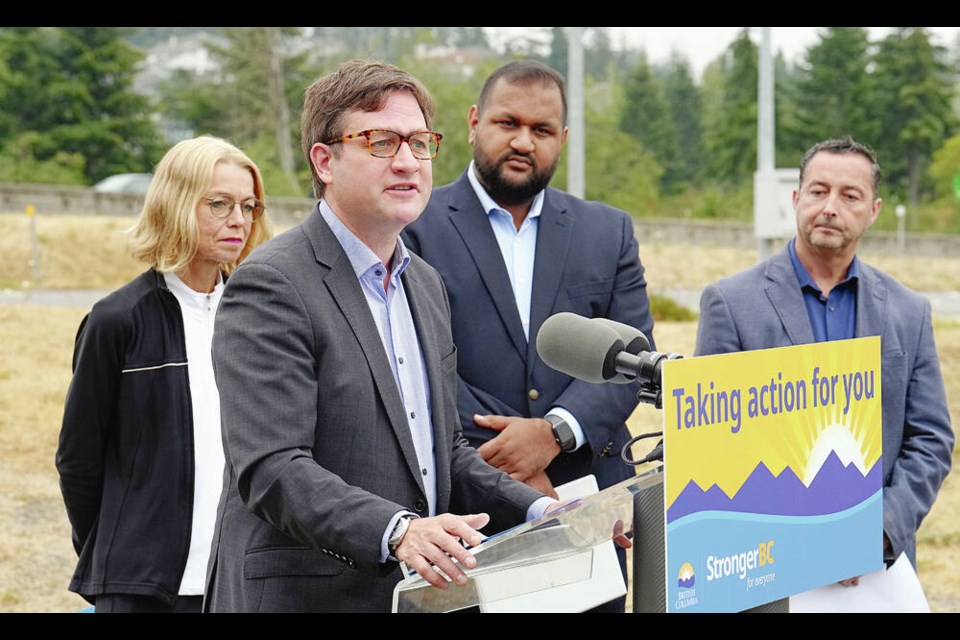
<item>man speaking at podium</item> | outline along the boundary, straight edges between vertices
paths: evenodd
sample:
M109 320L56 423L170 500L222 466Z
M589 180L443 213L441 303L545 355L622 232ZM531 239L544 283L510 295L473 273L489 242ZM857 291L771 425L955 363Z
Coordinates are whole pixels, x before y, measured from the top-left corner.
M878 195L880 168L872 150L848 138L820 142L806 153L800 165L800 185L793 195L798 233L781 252L760 264L706 287L702 295L696 355L709 355L872 336L881 336L883 475L883 556L888 566L904 553L916 568L916 532L931 507L951 466L954 439L934 338L929 301L903 286L890 276L860 261L856 254L859 240L880 214L882 202ZM854 586L858 579L853 577L841 583Z
M216 321L213 349L217 385L220 391L227 470L212 552L205 609L214 612L389 612L402 561L436 587L449 586L435 566L460 585L476 561L462 543L478 544L489 516L506 527L540 515L555 501L488 465L463 437L455 406L457 353L452 339L446 295L439 275L398 240L401 229L420 214L432 189L432 160L439 149L440 135L430 130L434 102L419 80L390 65L352 61L307 88L301 125L304 150L311 168L318 205L301 224L260 247L230 276Z
M556 486L593 473L601 490L632 476L634 470L620 459L621 448L631 438L625 423L637 405L637 385L596 385L574 379L547 366L536 353L536 335L548 316L567 311L590 318L602 316L641 330L652 344L653 322L631 216L604 204L581 200L549 186L567 136L564 80L555 70L536 61L510 62L492 73L468 115L469 139L474 151L473 161L455 183L436 189L422 216L403 231L406 245L440 272L450 297L454 341L458 350L458 408L465 435L489 463L549 495Z

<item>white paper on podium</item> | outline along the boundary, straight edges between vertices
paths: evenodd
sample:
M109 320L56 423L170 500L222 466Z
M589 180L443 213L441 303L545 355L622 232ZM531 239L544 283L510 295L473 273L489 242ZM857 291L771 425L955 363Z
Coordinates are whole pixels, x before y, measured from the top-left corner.
M789 609L790 613L930 613L930 608L917 575L907 557L903 553L890 568L881 569L861 577L859 586L847 587L837 584L831 584L790 597Z
M593 567L590 579L491 602L482 602L480 608L483 613L570 613L581 612L625 595L627 591L612 539L594 547L592 555ZM560 500L564 500L598 493L599 489L595 476L589 475L555 488ZM587 553L551 562L581 562ZM493 582L477 586L482 591L487 588L496 588ZM535 570L544 571L548 567L538 566Z

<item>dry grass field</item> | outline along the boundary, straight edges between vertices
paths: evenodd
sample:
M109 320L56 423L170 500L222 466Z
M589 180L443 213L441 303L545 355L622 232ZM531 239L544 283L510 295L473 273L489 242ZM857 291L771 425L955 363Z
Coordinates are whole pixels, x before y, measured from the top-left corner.
M75 562L68 524L60 498L54 461L64 398L69 381L73 339L86 308L31 305L28 298L23 303L0 305L0 486L5 487L0 499L0 612L72 612L87 606L84 600L66 590ZM32 289L113 289L143 270L127 254L123 231L133 219L49 216L35 220L40 257L36 282L31 264L31 222L24 214L0 213L4 233L0 238L0 294L6 289L23 292ZM919 574L934 612L960 612L960 524L960 485L955 468L919 533ZM755 263L755 253L718 248L640 245L652 294L660 288L696 288ZM960 291L960 259L936 260L863 256L868 261L896 275L909 286L922 291ZM960 417L960 319L937 318L935 328L954 425ZM659 349L686 355L693 353L696 322L659 322L655 330ZM660 430L660 412L649 406L640 406L630 421L634 433Z

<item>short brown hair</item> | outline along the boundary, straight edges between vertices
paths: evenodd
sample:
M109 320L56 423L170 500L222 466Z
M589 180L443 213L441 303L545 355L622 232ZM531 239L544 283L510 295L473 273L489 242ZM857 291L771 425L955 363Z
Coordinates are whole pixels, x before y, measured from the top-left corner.
M304 96L304 106L301 118L301 145L311 171L315 197L323 197L324 185L317 175L310 157L312 147L318 143L325 143L346 134L341 129L343 117L349 111L373 112L382 109L390 93L397 91L409 91L417 101L423 114L426 125L429 129L435 112L434 100L424 85L416 78L394 65L374 61L352 60L342 64L337 70L318 79L306 89Z

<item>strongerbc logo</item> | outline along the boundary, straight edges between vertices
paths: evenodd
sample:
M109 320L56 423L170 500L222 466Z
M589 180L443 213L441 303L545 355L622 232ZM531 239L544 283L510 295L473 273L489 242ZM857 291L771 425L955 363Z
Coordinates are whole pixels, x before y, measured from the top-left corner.
M678 576L678 587L682 589L692 589L695 585L696 579L693 566L689 562L685 562L681 567Z

